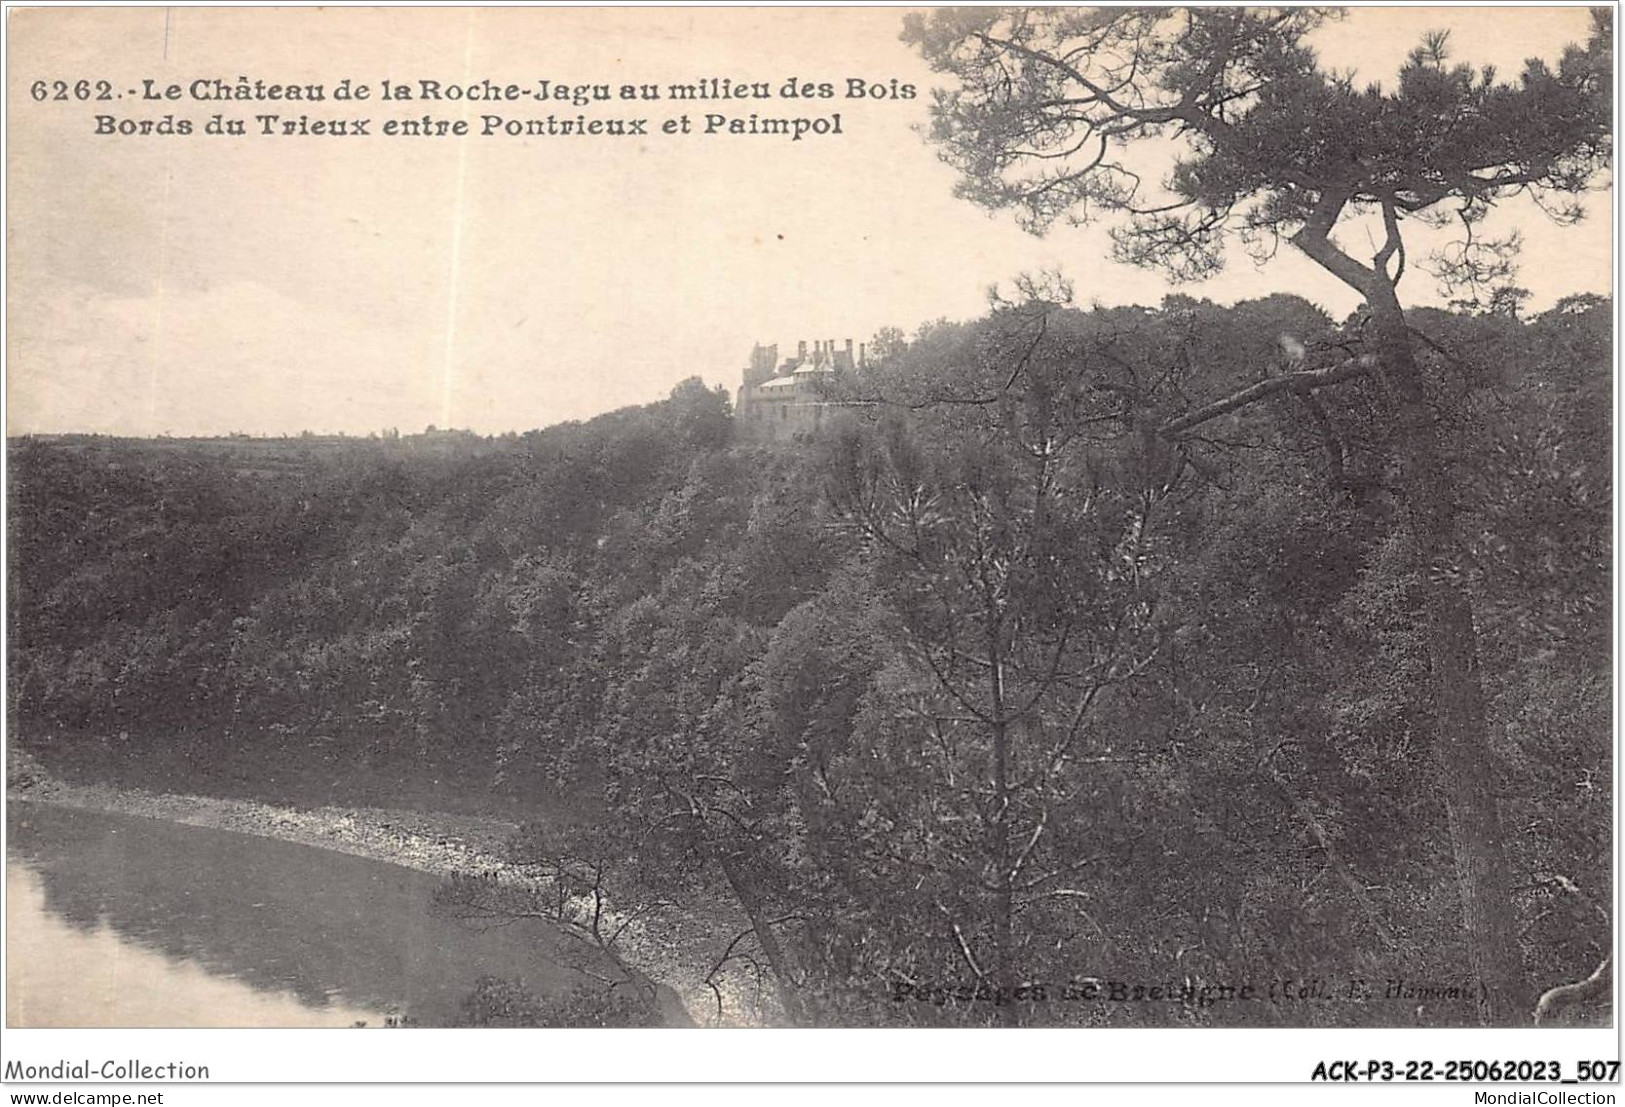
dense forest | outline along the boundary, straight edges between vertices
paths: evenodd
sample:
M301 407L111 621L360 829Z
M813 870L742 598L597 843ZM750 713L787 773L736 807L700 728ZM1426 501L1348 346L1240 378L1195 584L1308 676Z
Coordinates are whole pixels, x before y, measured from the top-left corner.
M1504 298L1493 311L1409 312L1462 541L1457 561L1417 569L1384 373L1351 376L1335 393L1257 387L1258 400L1192 422L1187 414L1298 369L1305 354L1358 358L1375 341L1366 312L1338 322L1294 296L1224 306L1174 295L1155 308L1071 308L1034 296L974 320L879 336L877 363L829 387L841 414L825 433L775 445L739 434L725 393L690 379L663 402L504 439L126 441L83 437L10 441L9 720L15 740L60 775L163 790L501 813L528 823L514 850L588 863L613 904L702 910L719 895L749 927L717 959L748 961L781 1020L822 1025L1467 1025L1475 1021L1444 797L1431 761L1424 573L1445 574L1471 598L1491 742L1484 751L1506 835L1525 1013L1546 988L1586 977L1611 948L1610 526L1611 301L1575 296L1532 318ZM476 910L512 893L470 878L446 897ZM1155 995L1112 996L1120 982L1156 985ZM1298 994L1241 994L1295 980Z

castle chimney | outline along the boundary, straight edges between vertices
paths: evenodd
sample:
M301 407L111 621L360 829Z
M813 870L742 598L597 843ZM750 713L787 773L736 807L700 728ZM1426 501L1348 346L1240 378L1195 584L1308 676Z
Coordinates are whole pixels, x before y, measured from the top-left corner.
M852 362L854 344L852 338L845 339L845 352L849 363Z
M798 345L798 361L805 361L807 356L807 343L805 340L801 340Z
M862 344L859 344L859 351L857 365L861 366L866 364L866 343Z

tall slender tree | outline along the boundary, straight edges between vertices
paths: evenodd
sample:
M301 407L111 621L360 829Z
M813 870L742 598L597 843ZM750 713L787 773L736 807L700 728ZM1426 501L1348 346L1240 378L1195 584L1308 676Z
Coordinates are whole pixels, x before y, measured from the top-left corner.
M1024 986L1060 977L1059 938L1070 933L1102 873L1128 853L1127 835L1105 814L1116 760L1099 724L1103 709L1154 662L1168 629L1155 597L1172 508L1168 458L1142 456L1130 445L1091 433L1117 401L1068 377L1064 352L1076 348L1081 319L1037 306L997 311L986 321L892 363L876 404L912 413L908 420L885 415L871 428L850 427L830 453L829 507L894 629L895 654L876 682L853 729L852 756L832 759L831 788L807 804L833 827L874 898L915 931L937 935L933 951L892 949L892 979L957 977L998 1001L972 1007L1006 1024L1030 1017L1011 998Z

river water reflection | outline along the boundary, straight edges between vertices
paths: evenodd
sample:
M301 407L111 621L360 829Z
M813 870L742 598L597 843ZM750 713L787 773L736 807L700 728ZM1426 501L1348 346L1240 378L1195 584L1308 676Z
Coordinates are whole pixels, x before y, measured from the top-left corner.
M461 1002L481 974L521 980L535 994L556 994L584 979L565 964L578 953L569 940L530 920L476 934L426 910L437 877L409 869L296 844L133 817L16 802L7 805L7 1022L9 1026L223 1027L376 1026L397 1017L425 1026L454 1025Z

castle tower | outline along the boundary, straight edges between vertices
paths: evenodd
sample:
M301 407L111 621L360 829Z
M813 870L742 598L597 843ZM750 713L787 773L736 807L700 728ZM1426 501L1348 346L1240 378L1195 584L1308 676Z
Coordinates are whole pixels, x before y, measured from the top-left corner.
M747 389L761 384L774 376L778 362L777 345L764 346L756 343L752 349L749 364L744 373L743 384Z

